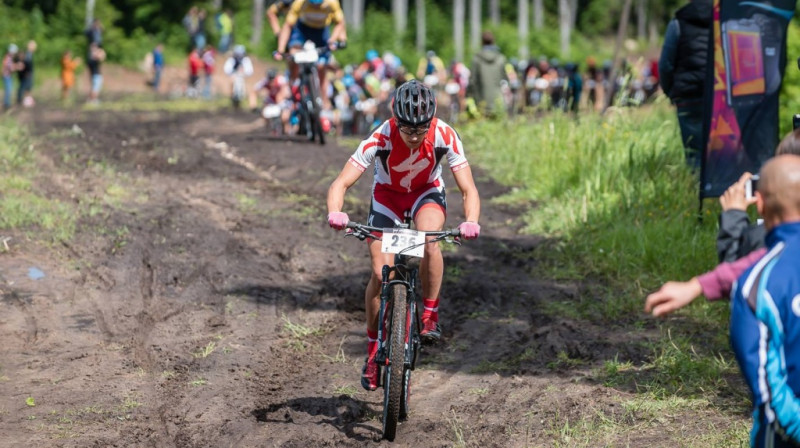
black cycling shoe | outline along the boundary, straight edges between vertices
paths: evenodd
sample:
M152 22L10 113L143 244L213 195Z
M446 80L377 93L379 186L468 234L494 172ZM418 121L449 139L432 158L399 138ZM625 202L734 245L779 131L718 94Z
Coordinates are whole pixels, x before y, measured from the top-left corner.
M423 328L420 334L421 339L423 343L428 344L432 344L438 342L441 338L441 329L439 323L431 320L423 320Z

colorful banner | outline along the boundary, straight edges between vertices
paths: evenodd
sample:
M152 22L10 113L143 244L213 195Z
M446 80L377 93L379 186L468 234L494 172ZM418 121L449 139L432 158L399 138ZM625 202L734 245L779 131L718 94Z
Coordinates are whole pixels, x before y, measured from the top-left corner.
M786 64L786 30L795 10L796 0L775 0L768 2L731 0L714 0L713 25L713 93L705 95L710 106L706 108L708 138L702 166L700 198L719 196L745 172L756 173L767 159L773 156L779 140L779 93Z

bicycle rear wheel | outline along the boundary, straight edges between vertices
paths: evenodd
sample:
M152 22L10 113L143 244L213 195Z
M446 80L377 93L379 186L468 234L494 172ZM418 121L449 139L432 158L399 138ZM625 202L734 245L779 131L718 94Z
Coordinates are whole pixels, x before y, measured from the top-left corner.
M389 348L389 365L385 368L384 397L383 434L384 438L390 441L394 440L400 413L401 404L404 397L405 359L406 326L407 308L407 293L405 285L397 284L392 286L390 300L392 307Z

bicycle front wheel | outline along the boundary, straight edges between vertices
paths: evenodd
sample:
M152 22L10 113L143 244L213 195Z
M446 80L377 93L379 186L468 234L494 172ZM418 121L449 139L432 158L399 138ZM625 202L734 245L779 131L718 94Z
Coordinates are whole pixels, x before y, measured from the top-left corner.
M391 323L389 347L389 364L385 370L383 435L386 440L393 441L396 434L397 424L400 417L400 409L404 394L405 364L405 349L407 324L407 291L405 285L397 284L392 286L390 301L392 305Z

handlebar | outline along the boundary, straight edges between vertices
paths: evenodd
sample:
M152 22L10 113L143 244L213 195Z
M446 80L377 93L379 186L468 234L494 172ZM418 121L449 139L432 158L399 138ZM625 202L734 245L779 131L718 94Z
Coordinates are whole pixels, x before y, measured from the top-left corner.
M343 49L347 47L347 41L337 41L332 43L334 48L331 48L331 44L320 47L315 47L316 52L321 55L327 51L333 51ZM283 52L276 50L272 53L274 59L279 55L285 60L292 60L294 55L290 52ZM304 50L305 48L300 47Z
M355 236L362 240L366 238L372 238L377 240L381 239L371 234L374 232L383 232L384 228L375 227L362 224L353 221L349 221L346 225L346 229L350 229L354 231L347 234ZM438 231L422 231L428 236L434 236L435 238L431 242L443 240L448 237L458 238L461 234L460 230L456 228Z

